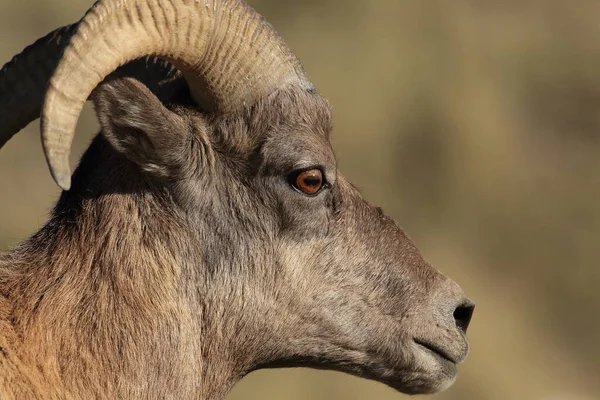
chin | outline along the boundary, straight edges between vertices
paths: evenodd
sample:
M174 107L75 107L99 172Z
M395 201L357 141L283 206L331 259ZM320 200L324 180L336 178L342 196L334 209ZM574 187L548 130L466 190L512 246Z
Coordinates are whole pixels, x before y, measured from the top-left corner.
M426 372L422 371L416 372L406 372L400 379L384 380L383 383L400 392L413 395L420 394L434 394L445 390L452 386L456 379L456 372L453 373L449 371Z
M437 355L419 351L412 359L409 366L400 369L388 370L375 379L400 392L413 395L418 394L434 394L445 390L452 386L456 380L457 374L457 367L456 363Z

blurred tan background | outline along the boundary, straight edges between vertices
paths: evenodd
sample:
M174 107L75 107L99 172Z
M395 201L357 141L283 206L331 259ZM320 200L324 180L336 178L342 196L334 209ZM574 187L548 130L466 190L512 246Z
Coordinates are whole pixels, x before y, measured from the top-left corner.
M456 385L435 399L528 400L577 400L600 399L600 247L600 2L593 0L453 0L288 0L257 0L249 1L275 25L303 61L316 86L333 104L336 127L333 138L342 172L403 225L433 264L459 282L478 304L469 334L472 342L472 355L463 365ZM58 193L43 159L36 121L0 151L0 250L7 250L42 226ZM254 372L234 389L229 399L400 399L405 397L381 385L338 373L297 369ZM79 20L92 1L31 0L27 1L0 0L0 65L51 29ZM73 163L78 159L98 127L89 107L79 129Z

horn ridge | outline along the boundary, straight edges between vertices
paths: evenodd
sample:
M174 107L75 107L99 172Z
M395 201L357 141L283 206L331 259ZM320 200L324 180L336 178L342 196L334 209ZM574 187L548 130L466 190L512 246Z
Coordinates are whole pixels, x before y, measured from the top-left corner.
M66 47L51 80L42 111L41 126L43 147L53 177L63 189L68 190L70 183L70 170L68 158L78 118L83 104L97 85L120 66L138 58L152 56L166 59L182 72L199 107L203 110L225 112L233 111L284 86L295 84L307 88L312 87L300 63L273 28L247 4L240 0L98 0L85 15Z

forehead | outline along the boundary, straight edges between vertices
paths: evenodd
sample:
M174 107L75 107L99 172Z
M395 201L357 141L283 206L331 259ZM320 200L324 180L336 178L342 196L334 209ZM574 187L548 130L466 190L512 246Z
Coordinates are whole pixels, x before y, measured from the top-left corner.
M284 93L278 98L274 98L271 109L276 114L265 135L261 151L263 161L268 165L277 165L291 169L322 165L328 167L335 167L335 157L329 139L329 135L332 128L330 110L328 105L318 94L307 92L301 93Z
M306 168L314 166L322 166L328 169L335 167L335 157L327 136L313 132L307 131L290 132L279 132L272 134L264 144L261 153L265 165L279 170L292 170Z

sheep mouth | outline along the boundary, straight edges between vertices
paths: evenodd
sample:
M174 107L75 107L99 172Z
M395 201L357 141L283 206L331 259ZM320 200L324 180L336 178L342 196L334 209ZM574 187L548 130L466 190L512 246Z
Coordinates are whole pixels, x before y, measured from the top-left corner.
M458 364L459 362L445 351L445 350L436 345L435 344L418 339L414 339L415 344L416 344L421 348L427 352L433 355L437 358L450 363L454 364Z

